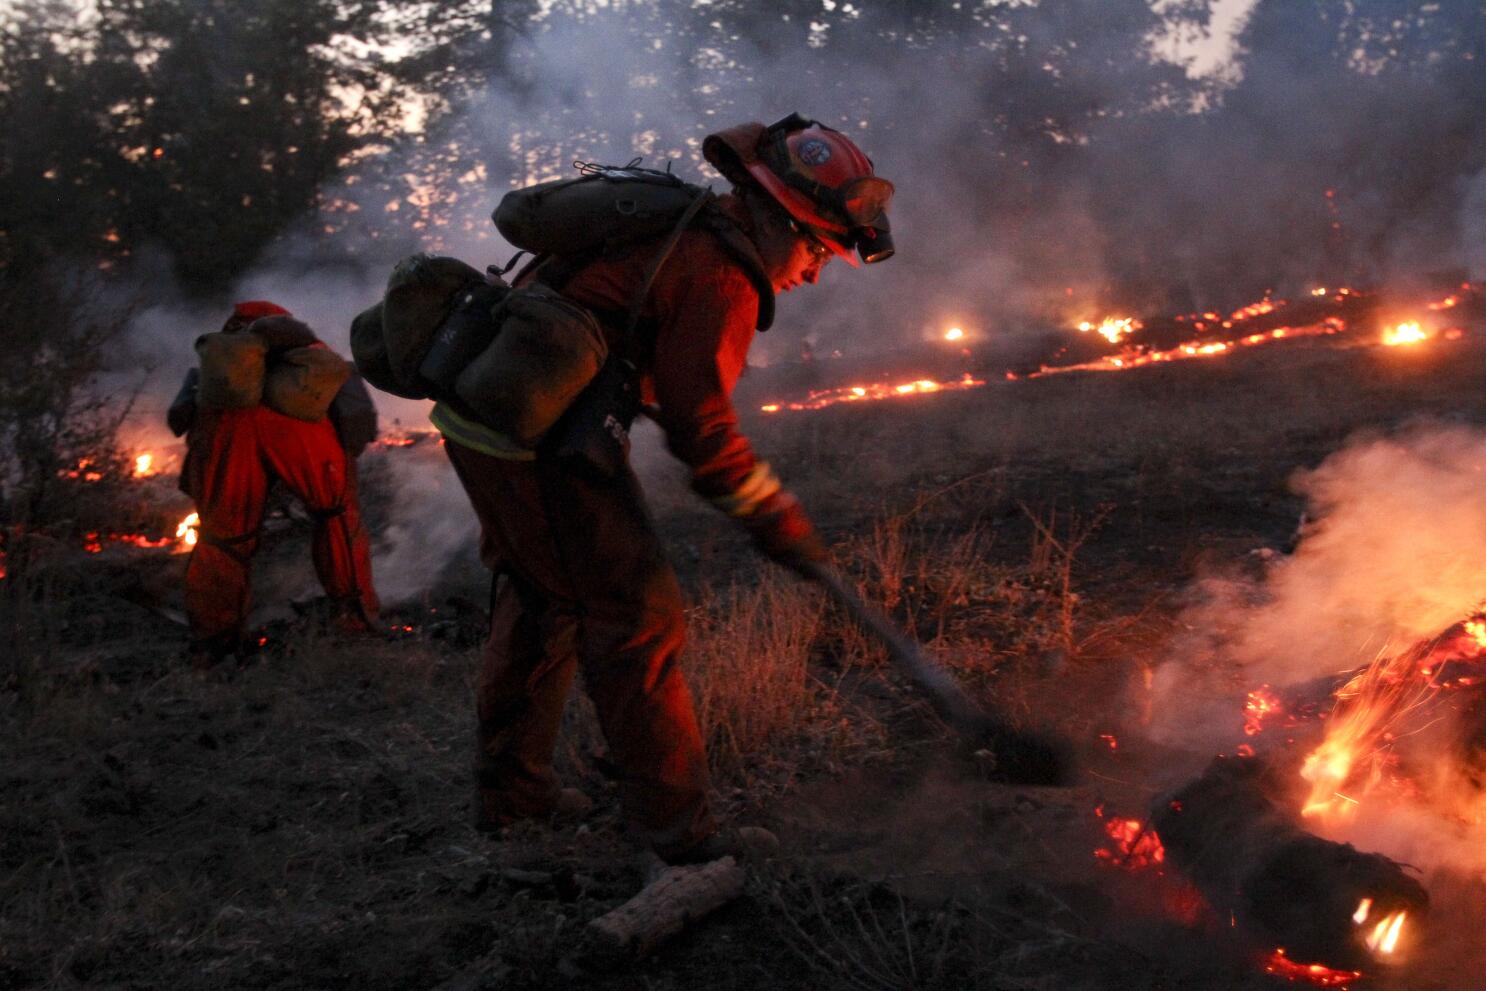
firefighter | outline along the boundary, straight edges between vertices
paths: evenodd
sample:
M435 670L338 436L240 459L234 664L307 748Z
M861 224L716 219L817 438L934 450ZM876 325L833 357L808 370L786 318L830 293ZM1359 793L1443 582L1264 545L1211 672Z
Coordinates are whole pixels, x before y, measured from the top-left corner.
M360 378L352 374L338 390L326 416L312 423L274 410L261 403L243 408L214 408L198 399L199 368L192 368L166 419L175 436L187 435L187 449L179 487L194 500L199 517L198 541L186 566L185 601L191 636L188 660L201 671L242 652L245 621L250 601L250 573L271 486L280 481L300 500L314 520L312 558L316 573L333 604L335 626L344 632L368 633L377 621L380 606L372 581L368 540L361 523L356 490L355 457L376 435L375 409ZM310 329L282 307L264 300L237 303L221 330L228 335L250 332L264 343L268 368L290 349L325 347Z
M474 825L488 832L520 820L579 815L591 802L577 790L561 788L551 764L561 716L576 671L581 667L617 772L623 813L632 833L665 862L688 863L750 852L773 841L764 830L721 829L709 805L709 775L703 741L678 661L685 637L682 591L654 529L638 481L627 464L611 479L578 470L560 458L518 449L506 438L440 402L430 414L482 526L481 559L497 574L491 625L477 680ZM771 321L775 293L814 283L833 258L879 260L891 254L885 210L893 186L873 174L872 163L846 135L794 114L776 125L744 124L707 137L703 154L733 185L716 210L736 242L730 249L716 227L688 228L644 297L640 325L648 338L639 370L641 392L673 455L689 466L693 490L743 525L766 556L787 566L823 560L827 552L803 508L743 437L730 398L754 335ZM598 314L611 343L663 237L588 260L562 280L561 293ZM517 279L546 278L542 265Z

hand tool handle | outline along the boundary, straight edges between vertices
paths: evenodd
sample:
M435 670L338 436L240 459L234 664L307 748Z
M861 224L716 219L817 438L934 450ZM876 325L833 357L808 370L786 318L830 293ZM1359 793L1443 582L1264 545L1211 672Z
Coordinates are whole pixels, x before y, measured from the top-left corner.
M962 732L981 733L988 722L997 722L965 694L952 674L924 654L918 645L908 639L888 617L862 600L831 567L821 562L806 562L800 566L806 577L818 584L866 631L884 646L892 663L924 691L938 714L949 724Z

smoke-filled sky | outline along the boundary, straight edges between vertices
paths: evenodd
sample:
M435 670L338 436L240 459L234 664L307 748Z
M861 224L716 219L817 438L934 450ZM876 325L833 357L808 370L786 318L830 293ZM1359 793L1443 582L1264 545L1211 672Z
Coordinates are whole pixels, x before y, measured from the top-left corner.
M754 363L789 360L808 339L818 351L876 352L934 336L952 321L980 337L1008 340L1097 318L1116 308L1138 313L1242 305L1269 287L1283 293L1349 280L1371 283L1481 265L1486 251L1486 168L1469 175L1462 166L1486 155L1455 121L1474 118L1466 97L1438 81L1406 74L1387 88L1335 68L1335 6L1214 0L1206 17L1153 36L1140 3L1014 5L1017 43L973 49L955 34L885 37L869 5L857 17L810 23L779 21L764 38L708 37L706 26L675 27L686 6L655 0L577 14L556 8L513 43L516 72L469 95L419 143L364 163L325 191L324 201L354 219L339 236L356 240L361 263L330 265L317 217L247 267L233 295L276 299L306 319L333 345L344 349L351 317L377 297L385 273L399 254L424 248L454 254L481 266L510 256L488 219L502 192L528 180L564 174L574 158L621 163L637 155L723 189L726 184L699 163L696 152L707 131L742 120L771 120L797 109L849 132L898 186L892 213L898 255L881 266L853 270L836 262L821 281L781 299L777 327L754 346ZM221 318L171 292L163 260L139 268L150 289L138 325L153 354L169 355L142 413L155 416L190 357L189 342ZM1207 112L1152 108L1146 100L1190 73L1211 80ZM417 424L421 407L387 402L384 412ZM1043 117L1074 122L1049 139ZM373 175L400 176L393 199Z

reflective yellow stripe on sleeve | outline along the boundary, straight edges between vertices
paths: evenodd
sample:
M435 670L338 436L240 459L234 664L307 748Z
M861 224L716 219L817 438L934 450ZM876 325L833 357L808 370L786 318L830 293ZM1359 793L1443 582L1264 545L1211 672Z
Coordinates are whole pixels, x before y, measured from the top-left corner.
M732 517L745 517L751 515L760 504L780 491L783 484L766 462L760 461L732 493L711 498L711 503Z
M443 403L437 403L430 412L429 419L445 438L456 442L464 446L500 459L519 461L534 461L536 456L534 451L520 446L499 432L459 415Z

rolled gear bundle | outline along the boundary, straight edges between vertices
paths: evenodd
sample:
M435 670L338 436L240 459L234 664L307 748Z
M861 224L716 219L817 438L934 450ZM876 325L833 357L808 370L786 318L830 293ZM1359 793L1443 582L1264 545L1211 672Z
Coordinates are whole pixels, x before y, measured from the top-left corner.
M339 391L351 374L351 365L323 344L293 348L279 355L266 373L263 386L263 404L276 412L307 422L317 422L326 416Z
M251 332L219 332L202 335L195 343L200 369L197 396L198 405L204 409L241 409L254 407L262 402L265 382L267 346L261 337Z
M559 179L507 192L491 216L501 235L515 247L538 253L548 253L570 258L622 244L659 236L669 231L698 197L708 194L704 188L686 183L673 173L638 167L638 160L624 167L581 164L582 175L575 178Z
M382 301L363 312L353 321L351 337L353 359L360 374L378 389L406 398L421 399L430 397L430 388L418 371L436 335L464 292L487 283L483 273L458 259L421 253L404 258L391 272Z
M607 343L595 316L587 309L540 283L510 291L493 313L499 330L489 346L458 375L455 388L457 398L478 416L483 423L522 447L534 449L599 372L609 354Z
M402 389L393 375L383 330L383 302L379 300L356 316L351 324L350 335L351 352L356 370L364 380L379 390L407 398L426 398L426 393L409 394Z

